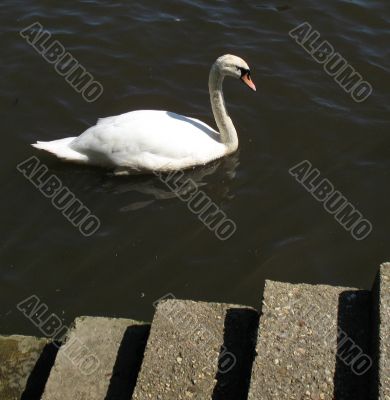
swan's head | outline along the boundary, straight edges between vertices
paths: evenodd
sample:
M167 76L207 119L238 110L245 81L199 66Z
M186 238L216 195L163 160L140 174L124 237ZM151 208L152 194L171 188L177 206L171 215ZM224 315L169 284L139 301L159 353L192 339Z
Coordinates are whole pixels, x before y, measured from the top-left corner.
M214 65L216 66L221 74L225 76L229 76L234 77L240 79L250 88L256 92L256 87L251 78L250 68L246 62L242 58L232 55L228 54L222 56L217 59Z

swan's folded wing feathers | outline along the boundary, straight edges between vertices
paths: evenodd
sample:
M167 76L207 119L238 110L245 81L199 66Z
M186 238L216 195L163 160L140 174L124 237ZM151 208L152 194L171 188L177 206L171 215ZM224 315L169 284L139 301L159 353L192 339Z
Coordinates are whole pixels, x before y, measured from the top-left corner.
M152 170L161 169L166 165L170 165L169 169L174 168L179 169L188 165L201 164L222 156L224 152L224 145L212 137L215 132L212 128L200 121L175 114L162 111L149 111L144 110L127 113L118 116L99 119L98 124L83 132L71 145L77 151L81 151L91 159L107 165L122 166L143 166Z

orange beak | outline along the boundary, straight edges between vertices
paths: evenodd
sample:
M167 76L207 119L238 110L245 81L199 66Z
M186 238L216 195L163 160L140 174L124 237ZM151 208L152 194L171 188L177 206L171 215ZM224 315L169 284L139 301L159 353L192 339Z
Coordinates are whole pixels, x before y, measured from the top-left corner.
M256 87L254 83L251 78L251 77L249 73L245 73L241 78L242 81L250 88L254 91L256 91Z

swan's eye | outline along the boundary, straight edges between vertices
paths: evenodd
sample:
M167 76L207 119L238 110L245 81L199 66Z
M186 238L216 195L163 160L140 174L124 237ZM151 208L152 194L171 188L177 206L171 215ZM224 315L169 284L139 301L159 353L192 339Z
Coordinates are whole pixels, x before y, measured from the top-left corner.
M241 78L245 75L250 75L250 70L245 68L239 67L237 65L237 69L241 71Z

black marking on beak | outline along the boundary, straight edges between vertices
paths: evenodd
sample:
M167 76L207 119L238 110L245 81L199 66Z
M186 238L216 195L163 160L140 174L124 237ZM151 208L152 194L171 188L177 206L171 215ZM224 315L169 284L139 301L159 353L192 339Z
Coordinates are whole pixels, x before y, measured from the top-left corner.
M241 78L246 75L250 76L250 70L248 69L239 67L239 69L241 72Z

